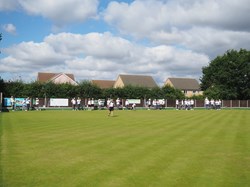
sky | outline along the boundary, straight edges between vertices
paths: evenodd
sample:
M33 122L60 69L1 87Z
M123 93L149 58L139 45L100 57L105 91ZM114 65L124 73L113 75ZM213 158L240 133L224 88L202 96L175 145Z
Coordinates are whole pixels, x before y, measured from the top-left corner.
M24 0L0 0L0 33L2 33L2 40L0 44L0 77L5 80L12 81L21 80L25 82L31 82L36 81L38 72L67 73L74 74L76 81L91 80L116 80L119 74L146 75L152 76L157 83L161 86L169 77L194 78L198 80L202 77L202 67L208 66L213 59L224 54L228 50L250 49L250 0L127 0Z

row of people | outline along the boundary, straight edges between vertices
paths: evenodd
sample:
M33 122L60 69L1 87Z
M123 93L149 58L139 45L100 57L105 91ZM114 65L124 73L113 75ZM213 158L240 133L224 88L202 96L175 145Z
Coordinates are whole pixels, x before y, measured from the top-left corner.
M160 109L165 108L165 100L163 99L155 99L151 101L151 99L148 99L146 103L148 110L152 109L150 108L156 109Z
M107 102L107 107L109 111L108 116L113 116L114 114L114 109L115 105L113 100L112 99L108 99ZM121 106L122 107L121 103L122 104L119 99L119 97L116 101L116 105L119 110ZM129 102L127 99L125 102L125 108L128 109L130 108L128 108L129 106ZM134 110L135 110L136 106L135 102L134 104L133 102L131 109Z
M79 110L83 109L85 107L88 109L92 109L97 108L101 109L107 107L108 109L110 101L112 101L115 107L116 105L117 109L125 109L123 108L129 109L131 104L131 109L135 109L136 105L135 103L130 104L128 99L125 100L125 107L123 107L122 102L123 101L118 98L116 99L115 102L111 99L109 97L106 102L102 99L94 100L94 98L90 99L88 99L87 104L86 106L83 107L82 103L81 105L81 98L77 97L79 98L72 98L71 101L72 106L72 110Z
M210 100L206 97L204 102L205 104L205 108L208 109L213 109L220 110L221 108L222 103L220 99L216 100L212 99Z
M79 97L75 98L75 97L71 99L72 109L73 110L81 110L82 109L81 102L81 98Z
M176 109L179 110L183 109L187 110L194 109L194 101L193 99L189 99L181 100L177 99L176 102ZM110 106L108 104L111 99L108 99L106 103L103 99L94 100L93 97L92 99L88 99L87 106L89 108L91 108L98 107L99 109ZM155 109L160 109L165 107L165 102L164 98L159 100L155 99L153 100L149 99L146 101L146 105L148 109L154 108ZM217 100L205 98L204 104L206 109L217 109L217 110L221 109L221 105L222 103L220 99ZM129 103L128 99L125 100L125 107L123 107L121 98L117 98L114 103L113 99L112 101L117 108L118 109L135 109L136 105L135 103ZM82 105L82 101L80 97L75 98L77 97L71 99L72 109L75 110L79 110L83 109ZM30 110L31 106L31 99L28 97L24 99L23 99L21 104L22 108L22 110ZM15 98L12 95L10 99L12 110L16 110L17 107ZM35 100L35 104L32 105L35 109L39 110L39 100L37 97ZM20 106L20 102L19 105L17 106Z
M27 111L31 110L31 100L30 97L29 97L22 99L22 101L21 102L17 102L17 101L12 95L10 99L10 100L12 111L14 111L21 106L21 109L25 111ZM34 109L38 110L39 108L39 100L37 97L35 100L35 104L32 105L34 108Z
M176 110L193 110L194 108L194 100L192 99L178 100L177 98L176 103Z

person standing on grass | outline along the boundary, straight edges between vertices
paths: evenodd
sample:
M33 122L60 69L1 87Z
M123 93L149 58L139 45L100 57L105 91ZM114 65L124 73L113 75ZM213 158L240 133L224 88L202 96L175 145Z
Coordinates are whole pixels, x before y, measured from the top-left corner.
M88 98L87 105L88 109L92 108L91 107L91 100L92 99Z
M98 107L100 111L102 108L102 100L100 99L98 99Z
M218 102L218 106L219 108L217 109L221 110L222 102L219 98Z
M209 109L209 100L206 96L205 101L205 108L208 109Z
M26 102L26 98L24 98L22 102L22 110L25 110L25 112L27 107Z
M150 110L151 106L151 99L149 98L147 102L148 110Z
M39 98L36 98L35 102L36 108L36 110L39 110Z
M164 109L165 107L165 99L161 99L163 100L160 100L161 109Z
M74 98L73 97L71 101L72 105L72 110L75 110L76 108L76 99Z
M120 107L120 100L121 99L117 98L116 103L117 108L119 111Z
M15 99L12 95L10 99L10 100L12 108L12 111L16 110L15 109Z
M109 112L108 116L113 116L113 115L114 111L113 113L114 109L114 104L112 100L110 100L108 108L109 108Z
M109 108L109 107L111 100L109 97L107 100L106 106L108 110Z
M31 101L29 97L27 97L26 100L26 107L27 107L26 111L29 111L30 109L30 103Z
M78 97L76 102L77 104L77 109L80 110L81 108L81 99L82 98Z
M130 109L135 110L136 108L136 104L134 102L132 105L132 108Z
M211 109L215 109L215 103L214 99L212 99L210 100L211 108Z
M180 109L179 108L179 101L180 100L176 99L176 110Z
M192 98L190 101L191 110L195 109L194 108L194 100Z
M128 99L126 99L125 104L126 109L128 110L129 108L129 103Z

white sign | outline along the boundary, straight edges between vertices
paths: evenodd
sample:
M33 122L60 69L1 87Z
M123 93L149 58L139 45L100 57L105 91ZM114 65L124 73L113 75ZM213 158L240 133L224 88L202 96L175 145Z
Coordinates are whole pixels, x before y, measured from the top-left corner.
M50 101L50 106L63 106L67 107L68 105L68 99L63 99L55 98L51 98Z
M133 104L141 104L141 100L139 99L128 99L129 103L131 104L135 103Z

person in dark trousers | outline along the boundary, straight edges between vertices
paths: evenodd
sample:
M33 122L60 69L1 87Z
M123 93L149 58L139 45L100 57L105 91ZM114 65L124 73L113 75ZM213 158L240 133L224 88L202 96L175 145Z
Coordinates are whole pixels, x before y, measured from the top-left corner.
M26 100L26 108L27 106L26 111L28 111L30 110L30 103L31 101L29 97L27 97Z
M15 109L15 99L12 95L10 99L10 100L12 108L12 111L16 110Z
M111 100L108 107L109 108L109 112L108 116L113 116L114 110L114 104L112 100Z

